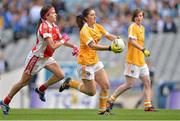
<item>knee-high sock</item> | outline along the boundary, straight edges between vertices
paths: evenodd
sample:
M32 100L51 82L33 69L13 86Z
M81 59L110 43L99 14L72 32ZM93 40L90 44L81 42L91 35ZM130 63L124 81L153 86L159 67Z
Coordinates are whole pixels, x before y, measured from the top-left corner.
M102 91L100 92L99 103L99 111L101 112L106 110L106 105L108 97L108 91Z
M69 85L71 86L69 87L79 90L81 92L82 92L82 88L80 87L82 87L82 83L78 82L80 81L73 80L71 81L70 81Z
M149 100L145 100L144 102L144 106L145 108L152 107L151 101Z
M9 103L10 103L12 98L11 98L8 96L6 96L3 101L4 104L9 105Z
M39 91L43 92L47 89L47 85L46 84L42 84L39 88Z

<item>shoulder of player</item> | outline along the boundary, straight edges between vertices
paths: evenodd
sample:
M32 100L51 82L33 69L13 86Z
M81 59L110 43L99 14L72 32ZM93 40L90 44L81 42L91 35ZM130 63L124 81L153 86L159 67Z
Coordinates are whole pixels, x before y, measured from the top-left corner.
M40 25L40 28L43 29L48 29L49 27L47 23L46 22L42 22Z
M129 26L129 28L135 28L136 26L136 25L133 21Z
M138 30L139 28L139 26L135 23L134 22L130 24L128 29L133 30ZM142 24L141 26L145 31L145 28Z
M45 21L41 23L41 27L44 29L49 28L54 28L52 27L58 28L58 27L55 23L51 24Z
M87 24L84 24L80 31L80 35L81 34L88 32L88 28Z

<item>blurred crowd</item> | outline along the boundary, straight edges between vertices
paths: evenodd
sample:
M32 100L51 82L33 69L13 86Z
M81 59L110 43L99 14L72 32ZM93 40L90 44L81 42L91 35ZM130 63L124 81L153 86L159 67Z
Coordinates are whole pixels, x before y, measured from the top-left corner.
M16 42L22 38L28 38L30 35L35 34L37 24L39 20L40 16L40 11L44 4L52 4L55 8L57 12L58 16L58 24L61 31L70 34L74 33L76 34L78 33L78 29L75 22L76 16L80 14L83 9L87 7L91 7L96 10L97 18L97 22L101 23L109 32L119 35L127 36L127 29L131 21L131 14L134 9L139 8L144 9L145 13L145 19L144 24L146 28L146 37L148 37L150 33L170 32L177 33L179 24L179 20L180 16L180 0L1 0L0 5L0 41L4 31L8 30L12 31L12 37L10 42ZM7 43L1 43L1 48L5 48Z
M97 21L103 24L107 30L113 33L127 35L127 30L128 26L131 21L131 12L136 8L140 8L144 9L145 13L145 24L147 32L151 32L155 33L162 32L172 32L177 33L177 26L175 22L174 23L174 18L180 17L180 5L179 0L73 0L75 1L69 0L2 0L0 3L0 28L2 32L4 28L5 29L12 29L13 33L13 40L16 41L22 37L26 37L30 35L35 33L36 26L39 20L40 15L39 14L41 9L43 5L48 3L53 5L57 11L58 15L58 24L60 28L63 32L70 33L77 33L77 29L76 25L75 20L76 15L80 13L85 7L91 7L95 8L97 15Z

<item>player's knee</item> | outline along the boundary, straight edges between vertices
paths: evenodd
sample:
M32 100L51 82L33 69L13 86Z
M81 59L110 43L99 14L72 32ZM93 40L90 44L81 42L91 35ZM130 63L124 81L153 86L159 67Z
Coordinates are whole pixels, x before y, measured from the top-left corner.
M58 80L61 80L65 78L65 74L58 74L57 76Z
M126 83L126 88L129 89L133 87L133 83Z
M92 90L88 92L89 97L90 96L94 96L96 93L96 91L94 90Z
M109 90L110 86L107 82L105 85L104 83L101 87L101 90L105 91Z

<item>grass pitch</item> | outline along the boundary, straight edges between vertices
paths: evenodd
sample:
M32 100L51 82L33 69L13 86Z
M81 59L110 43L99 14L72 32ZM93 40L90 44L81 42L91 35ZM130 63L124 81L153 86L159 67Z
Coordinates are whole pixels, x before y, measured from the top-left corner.
M1 113L0 116L0 120L87 120L99 120L103 121L108 120L180 120L180 110L160 110L157 112L145 112L141 109L115 109L112 111L113 115L97 115L97 110L93 109L11 109L9 113L9 115L5 116Z

